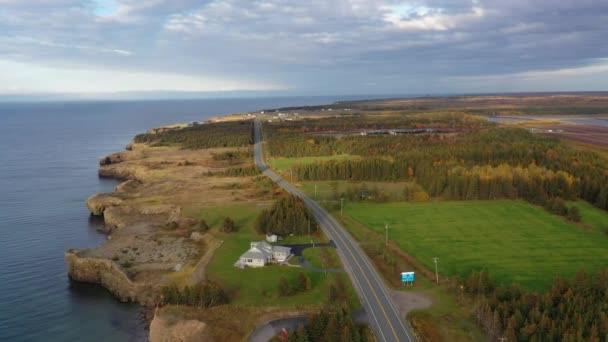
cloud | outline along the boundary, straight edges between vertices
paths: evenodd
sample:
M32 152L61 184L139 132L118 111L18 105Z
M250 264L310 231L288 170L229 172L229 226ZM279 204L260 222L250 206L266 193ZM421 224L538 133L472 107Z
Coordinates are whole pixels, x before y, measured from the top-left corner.
M553 88L557 81L583 89L584 82L573 84L567 80L574 76L594 82L594 87L608 89L608 78L603 82L586 70L608 56L608 26L608 2L593 0L536 1L466 0L316 0L303 2L283 0L82 0L44 0L32 2L12 0L0 0L0 60L60 70L101 70L119 75L155 75L149 83L157 84L158 75L173 75L172 90L192 90L192 79L205 80L205 87L217 84L218 89L241 87L265 89L285 87L303 92L408 93L457 91L464 88L476 91L502 90L507 82L513 87L533 79L538 90ZM47 82L48 73L34 67L40 74L32 75L30 83L22 82L15 84L26 90ZM136 90L147 85L131 77L125 77L128 86L119 88ZM100 80L100 86L111 88L117 85ZM1 90L11 88L14 83L0 83ZM101 71L88 76L103 79Z
M157 72L136 72L90 69L77 66L62 68L13 62L0 59L0 84L6 84L11 85L3 91L17 92L26 89L36 93L97 93L139 91L174 91L203 92L214 91L259 90L274 91L285 90L285 87L269 84L240 80L218 79ZM30 81L38 78L40 75L44 75L44 82L36 83L33 87Z

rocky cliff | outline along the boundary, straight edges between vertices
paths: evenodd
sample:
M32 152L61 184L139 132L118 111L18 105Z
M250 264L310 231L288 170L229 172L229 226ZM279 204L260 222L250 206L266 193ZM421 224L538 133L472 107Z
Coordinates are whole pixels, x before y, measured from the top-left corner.
M159 293L153 288L132 282L125 272L115 263L111 260L98 258L85 257L81 257L79 251L75 250L68 250L65 254L65 260L67 264L69 276L74 280L83 282L99 284L111 292L118 299L125 302L137 302L146 305L155 305L159 300Z

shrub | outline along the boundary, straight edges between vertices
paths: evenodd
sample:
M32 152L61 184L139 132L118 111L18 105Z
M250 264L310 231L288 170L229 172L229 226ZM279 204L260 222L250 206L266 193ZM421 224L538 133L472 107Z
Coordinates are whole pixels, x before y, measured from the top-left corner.
M569 208L567 214L567 218L571 221L576 222L580 222L581 218L580 210L575 206L573 206Z
M223 222L221 228L220 226L220 231L227 233L235 232L237 229L237 227L235 223L230 217L226 217Z
M208 231L210 227L208 226L207 222L203 219L201 219L199 223L199 229L204 232Z
M284 297L293 295L296 292L294 292L292 287L288 280L283 275L279 280L278 291L280 296Z

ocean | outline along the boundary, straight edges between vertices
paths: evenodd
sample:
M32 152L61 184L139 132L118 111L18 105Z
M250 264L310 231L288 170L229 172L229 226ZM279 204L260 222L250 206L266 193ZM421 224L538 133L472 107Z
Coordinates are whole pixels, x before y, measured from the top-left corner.
M324 104L338 101L363 99L359 97L318 97L297 97L155 101L101 101L14 103L0 103L0 341L143 341L148 337L137 305L121 303L100 286L72 282L67 275L67 269L63 259L65 249L93 247L103 243L106 237L97 230L102 223L90 217L84 200L95 193L112 191L117 181L97 178L98 158L122 150L135 134L144 132L149 128L179 122L202 121L210 117L240 111L249 111L287 106Z

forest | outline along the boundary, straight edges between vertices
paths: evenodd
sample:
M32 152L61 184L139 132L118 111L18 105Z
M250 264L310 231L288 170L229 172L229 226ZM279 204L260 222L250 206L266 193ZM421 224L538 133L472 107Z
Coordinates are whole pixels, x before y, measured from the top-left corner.
M524 291L515 285L507 287L495 287L486 273L473 273L464 281L463 286L468 295L477 298L475 313L478 322L494 341L503 336L508 341L591 341L595 342L608 341L608 269L593 275L580 271L572 280L556 279L550 289L540 294Z
M133 140L137 143L145 143L157 146L165 146L178 145L185 149L202 149L220 147L241 147L251 145L253 140L252 133L252 122L242 121L244 122L226 122L197 124L184 128L179 128L162 130L157 133L146 133L137 135ZM226 156L219 155L219 159Z
M291 167L297 180L408 181L418 183L430 196L448 199L480 199L521 198L542 205L550 198L574 199L581 198L603 209L608 209L608 187L602 186L608 183L608 162L594 152L575 150L556 139L533 134L524 129L486 126L473 120L460 120L453 126L465 132L454 136L432 134L426 135L346 136L339 138L328 136L312 136L291 130L292 134L288 134L283 126L270 126L267 130L281 132L269 134L269 150L273 156L294 157L347 154L362 156L363 158L316 162L311 164L296 164Z
M290 194L285 194L275 201L271 208L262 210L256 219L255 224L256 231L262 234L271 233L281 236L286 236L291 234L298 235L305 235L309 233L313 233L317 231L317 224L310 209L305 205L303 201L299 198Z

